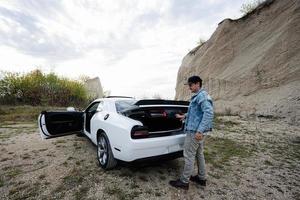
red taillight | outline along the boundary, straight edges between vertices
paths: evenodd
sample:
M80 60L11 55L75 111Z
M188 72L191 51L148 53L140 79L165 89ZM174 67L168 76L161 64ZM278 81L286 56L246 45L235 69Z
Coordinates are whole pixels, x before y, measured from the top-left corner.
M131 137L134 139L146 138L150 135L149 134L147 127L141 126L134 126L132 129L131 133Z
M146 130L139 130L141 131L136 131L132 134L137 137L141 136L145 136L148 135L148 131Z

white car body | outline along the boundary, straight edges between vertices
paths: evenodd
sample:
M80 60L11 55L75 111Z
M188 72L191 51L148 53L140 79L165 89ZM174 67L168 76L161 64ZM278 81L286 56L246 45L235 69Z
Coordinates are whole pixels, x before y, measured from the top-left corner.
M40 135L45 139L62 136L73 133L73 130L80 131L92 141L96 145L98 145L98 138L100 133L105 133L109 142L110 148L114 159L128 162L151 157L172 154L170 153L182 152L185 135L183 132L183 124L179 129L177 126L175 130L149 132L148 138L133 139L132 132L134 126L142 127L144 124L140 121L129 117L119 112L116 107L116 102L131 101L138 102L134 99L122 98L100 98L102 99L97 99L90 104L85 111L81 112L76 111L56 112L49 112L43 111L40 115L38 120L40 132ZM141 119L159 121L160 120L170 120L168 121L162 121L162 125L157 125L157 127L162 128L164 122L168 122L168 126L172 125L173 122L180 123L174 120L173 113L168 113L174 110L171 109L181 109L185 112L187 110L188 102L181 106L179 102L177 105L168 104L176 101L167 101L167 103L159 104L159 101L163 102L165 100L154 100L155 104L147 105L134 105L137 115L144 112L150 114L148 118L143 114L141 114ZM80 116L82 115L83 119L82 130L79 130L81 125ZM161 134L165 134L165 136L152 137L151 134L156 135ZM87 121L89 121L89 116L91 116L90 121L90 127L87 126Z

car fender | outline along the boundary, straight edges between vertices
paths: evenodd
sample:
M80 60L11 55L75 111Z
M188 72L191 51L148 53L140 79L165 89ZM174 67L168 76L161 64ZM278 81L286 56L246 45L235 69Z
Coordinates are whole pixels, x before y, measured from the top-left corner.
M120 114L112 112L100 112L95 114L91 121L91 139L95 145L96 143L97 145L97 134L99 134L99 130L105 132L109 140L112 150L114 157L118 159L119 158L122 151L129 143L131 139L131 130L133 126L138 125L143 125L140 121L134 120ZM105 115L109 115L108 117Z

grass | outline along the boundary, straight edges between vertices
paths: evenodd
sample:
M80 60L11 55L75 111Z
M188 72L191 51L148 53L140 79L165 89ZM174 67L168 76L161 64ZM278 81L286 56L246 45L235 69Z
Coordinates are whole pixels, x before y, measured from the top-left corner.
M44 162L44 160L40 160L36 163L39 164L43 164Z
M27 153L26 153L20 157L22 157L22 159L26 160L24 159L28 159L32 157Z
M55 157L57 156L52 153L48 153L47 155L46 153L46 156L51 157Z
M150 194L152 193L152 190L149 188L148 187L145 191L145 193Z
M89 189L89 187L85 186L81 186L83 187L80 187L78 191L75 192L75 199L78 200L86 199L86 194L88 193Z
M31 106L27 105L19 106L15 106L1 105L0 108L0 121L1 121L3 125L2 126L6 125L15 124L22 122L22 123L27 122L32 122L36 123L39 115L43 110L65 110L66 108L61 107L41 106Z
M158 196L162 196L163 195L159 192L155 192L155 196L160 197Z
M130 185L130 189L135 189L139 188L139 186L136 182L132 182Z
M288 147L286 148L289 150L290 154L289 155L285 155L288 156L294 160L298 162L300 162L300 148L299 137L297 141L297 142L290 143Z
M84 177L86 177L86 169L74 168L64 177L63 177L62 181L51 193L52 197L58 199L62 199L68 191L69 193L71 189L72 190L76 190L75 194L74 194L76 199L80 199L80 197L85 196L85 195L88 191L88 188L86 188L90 182L91 181L87 182L84 183Z
M70 156L66 159L69 160L73 160L75 158L71 156Z
M18 200L31 198L29 199L37 199L34 197L37 197L39 195L40 191L40 183L36 182L37 183L29 184L25 183L25 184L22 182L13 187L9 191L9 199L13 199Z
M252 155L252 150L245 146L239 144L233 140L225 138L215 138L211 137L206 140L205 145L205 152L204 150L205 158L207 163L210 164L215 168L224 169L226 165L228 165L230 160L234 158L246 158Z
M0 129L2 128L5 130L1 131L0 132L0 140L2 141L6 141L11 138L12 138L21 134L31 134L35 132L35 128L30 128L20 127L16 124L17 125L13 125L7 126L1 125ZM14 141L11 142L14 143ZM6 123L5 121L4 124Z
M73 169L69 175L68 175L63 178L63 182L65 189L71 189L77 186L78 185L80 185L83 181L83 177L81 173L80 174L80 170L74 169Z
M75 163L77 166L81 165L82 161L77 160Z
M123 193L124 191L115 184L114 184L110 186L105 186L104 190L103 192L109 195L113 195Z
M46 178L46 175L45 174L41 174L38 178L38 179L42 180Z
M127 169L121 169L121 171L120 176L123 177L129 177L133 176L133 172Z
M276 144L278 145L270 149L270 152L274 159L275 157L276 159L276 161L280 161L285 163L286 167L292 170L297 169L297 167L296 163L299 163L300 161L300 144L298 143L288 142L290 143L284 144Z
M108 186L106 185L103 191L106 194L110 196L114 195L117 199L122 200L130 200L137 197L141 194L141 192L137 190L125 190L121 188L115 183L111 184L113 185Z
M265 159L264 164L269 166L273 166L273 163L271 161L267 160L266 161Z
M47 151L49 149L46 148L41 149L37 150L40 152Z
M66 142L66 140L60 139L58 140L57 140L54 142L52 143L56 145L59 144L65 144Z
M10 138L11 136L7 134L1 133L0 135L0 139L4 141Z
M21 174L22 172L22 170L18 168L14 167L10 168L9 166L8 171L6 175L11 179Z
M144 182L148 182L149 181L147 177L144 175L140 175L139 178L141 180Z
M4 185L2 189L7 191L5 195L10 192L9 197L12 199L20 199L20 192L16 189L23 189L25 198L33 199L37 197L49 197L55 199L62 199L66 198L75 199L86 199L88 194L93 198L102 198L93 196L92 192L98 185L99 193L103 192L103 199L107 198L118 199L140 199L145 198L144 194L151 199L163 199L170 194L169 191L161 190L160 187L167 187L167 180L172 176L178 175L181 170L181 166L179 161L170 161L154 167L137 167L131 168L125 167L121 167L117 170L106 172L96 166L96 160L92 157L85 157L89 153L84 153L84 149L80 154L74 154L74 152L58 150L66 157L59 163L63 163L60 169L66 170L65 178L61 178L59 182L46 182L44 175L39 171L33 180L41 183L43 188L39 188L32 185L29 186L24 183L19 186L15 185L17 180L23 179L28 176L17 175L21 173L28 173L28 168L25 168L21 171L9 168L5 168L5 173L0 181L0 187ZM223 187L224 175L231 165L233 160L238 166L244 166L243 163L248 163L253 161L247 158L252 155L252 151L255 147L248 146L233 139L211 137L207 137L205 148L206 161L209 166L209 176L214 183L218 182L220 187ZM273 140L268 142L278 149L281 154L285 154L290 158L291 164L284 164L283 168L287 168L287 165L294 166L292 173L297 173L296 168L295 160L297 160L299 149L299 139L290 140L290 144L282 143L274 145ZM229 173L234 177L228 179L232 182L228 186L238 186L241 184L234 174ZM54 153L53 151L46 152L45 146L41 146L35 152L43 151L51 157ZM68 145L72 150L81 145L81 141ZM35 159L35 163L43 162L39 156L33 156L34 154L30 153L32 159ZM266 167L267 163L261 162L264 169L274 170L272 167ZM2 152L14 151L10 148L6 148L2 147ZM36 196L36 192L32 192L31 189L35 189L39 192L41 192L40 196ZM274 160L274 164L278 167L278 161L271 157L270 162ZM49 158L44 164L48 166L53 159ZM11 173L11 177L17 177L12 180L8 179L7 173ZM228 122L227 126L236 125ZM221 124L227 123L219 119ZM55 154L57 158L61 158L56 152ZM242 174L245 167L240 168ZM65 160L67 167L63 167L64 163ZM45 187L49 192L43 191ZM46 183L51 185L46 187ZM86 161L81 160L83 157ZM59 144L65 142L57 142ZM69 171L73 166L73 170ZM178 169L178 174L175 173ZM256 159L253 155L252 158ZM171 173L168 173L169 169Z
M238 122L230 121L226 121L219 117L220 116L215 116L213 122L213 128L219 130L223 130L223 129L227 130L235 126L238 126L239 124Z
M0 187L4 186L4 181L1 175L0 180Z
M74 142L73 145L75 148L75 150L78 150L82 148L81 144L77 143L79 142Z
M8 160L13 160L10 158L4 158L0 160L0 162L4 162Z
M212 172L208 174L210 175L210 176L215 178L216 179L220 179L221 177L221 175L217 172L212 173L214 172Z

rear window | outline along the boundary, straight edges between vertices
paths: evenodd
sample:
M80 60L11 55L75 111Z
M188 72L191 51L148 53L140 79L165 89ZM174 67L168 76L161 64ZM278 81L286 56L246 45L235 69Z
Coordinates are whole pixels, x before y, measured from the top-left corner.
M130 108L136 107L136 105L134 105L136 102L136 100L119 100L115 102L115 104L117 112L121 112Z

